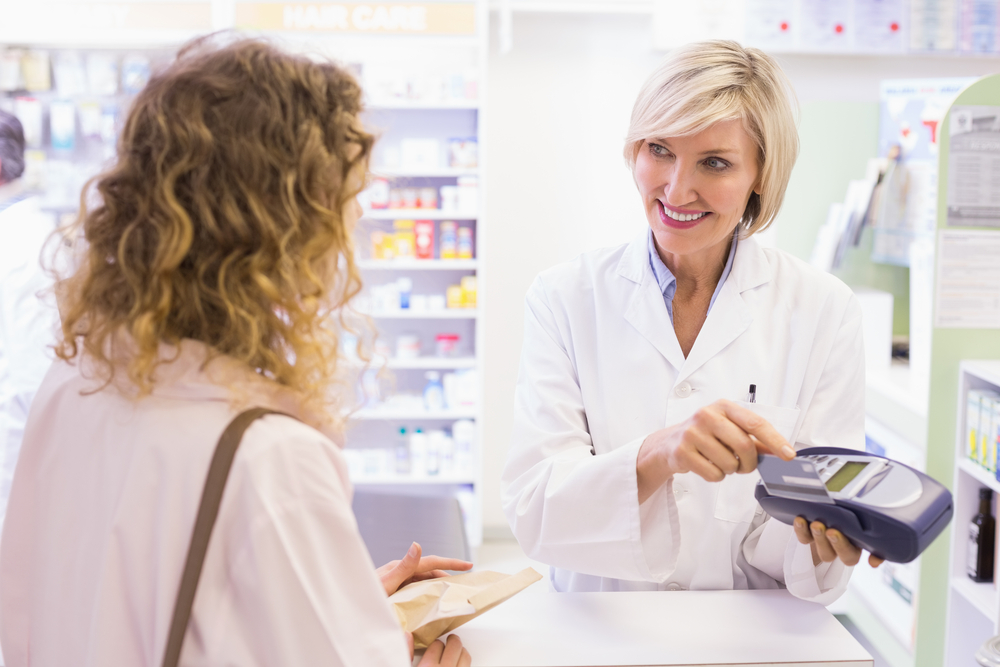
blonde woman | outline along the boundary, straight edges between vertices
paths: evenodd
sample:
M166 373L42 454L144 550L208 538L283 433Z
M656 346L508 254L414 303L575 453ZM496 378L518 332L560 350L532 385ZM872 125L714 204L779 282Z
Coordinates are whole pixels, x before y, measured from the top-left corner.
M649 229L629 244L595 251L542 273L529 290L512 444L503 479L503 506L517 539L530 557L550 564L552 585L559 591L632 590L713 590L786 587L795 596L826 603L840 595L862 553L839 532L799 519L794 529L764 515L754 496L758 451L793 458L794 447L830 445L864 448L864 365L859 302L843 283L782 252L760 247L753 235L771 224L781 205L798 148L789 84L774 60L758 50L723 41L694 44L672 52L644 85L634 106L624 152L645 210Z
M180 664L409 666L412 653L385 596L407 581L441 575L439 568L466 569L472 564L420 555L419 546L376 573L351 513L351 487L338 444L343 406L331 401L338 376L338 313L361 288L352 248L352 228L360 212L357 202L373 140L360 124L361 92L353 78L338 66L287 55L264 43L245 41L220 46L204 41L191 45L137 96L120 137L117 164L96 181L101 203L81 217L87 255L67 286L58 354L32 405L0 551L0 635L7 666L160 666L196 511L216 441L233 416L248 406L270 407L295 416L266 415L247 429L229 476L185 635ZM429 648L420 665L469 665L469 657L457 637Z

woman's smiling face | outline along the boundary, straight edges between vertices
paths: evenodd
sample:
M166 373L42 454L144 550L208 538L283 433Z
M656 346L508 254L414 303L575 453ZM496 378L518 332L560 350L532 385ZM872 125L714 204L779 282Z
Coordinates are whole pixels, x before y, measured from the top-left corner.
M689 255L708 250L728 241L745 210L749 197L757 186L759 174L757 146L738 119L717 123L697 134L681 137L648 138L640 148L636 161L634 175L658 248L666 254Z

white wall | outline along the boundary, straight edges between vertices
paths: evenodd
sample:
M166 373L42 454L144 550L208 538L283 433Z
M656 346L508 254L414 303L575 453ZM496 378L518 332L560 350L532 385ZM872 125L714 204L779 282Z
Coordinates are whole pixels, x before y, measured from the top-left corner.
M499 481L511 434L513 396L522 339L524 293L538 272L589 249L626 242L645 228L643 210L620 152L632 104L641 84L663 55L652 50L651 17L640 15L594 15L515 13L513 21L513 51L500 56L494 26L487 75L485 121L487 228L480 250L486 269L482 295L486 307L485 355L484 522L486 538L510 534L499 503ZM803 127L829 101L871 104L869 123L877 123L878 84L882 79L981 75L1000 71L1000 60L942 57L781 56L781 61L802 102ZM854 174L829 174L817 169L840 144L855 154L865 153L830 126L830 141L803 141L802 165L810 172L793 174L801 204L794 208L796 225L817 210L821 218L835 195L846 187L846 180L863 176L863 160ZM813 184L831 178L842 184L821 193Z

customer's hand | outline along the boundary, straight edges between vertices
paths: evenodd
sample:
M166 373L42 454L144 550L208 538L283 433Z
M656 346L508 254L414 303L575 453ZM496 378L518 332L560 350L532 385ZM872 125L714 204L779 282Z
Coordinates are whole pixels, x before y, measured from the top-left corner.
M795 519L793 525L797 538L801 544L810 544L814 566L824 562L831 562L838 558L846 565L854 567L860 560L862 550L856 546L841 532L832 528L827 528L822 522L814 521L808 525L805 518L800 516ZM868 560L871 567L876 568L885 561L871 553Z
M461 571L469 570L473 567L473 563L457 559L444 558L435 556L421 557L422 548L418 543L414 542L403 559L392 561L380 567L376 571L383 585L387 595L391 595L407 584L418 581L446 576L450 574L444 570Z
M727 475L736 473L745 474L756 470L758 453L774 454L785 460L795 458L795 451L785 438L765 419L751 410L733 402L721 399L698 410L687 420L654 432L645 439L640 448L636 463L639 500L640 504L675 474L692 472L711 482L719 482Z
M417 667L471 667L471 657L469 653L463 646L458 636L450 635L447 639L447 646L440 640L435 640L426 650L421 660Z

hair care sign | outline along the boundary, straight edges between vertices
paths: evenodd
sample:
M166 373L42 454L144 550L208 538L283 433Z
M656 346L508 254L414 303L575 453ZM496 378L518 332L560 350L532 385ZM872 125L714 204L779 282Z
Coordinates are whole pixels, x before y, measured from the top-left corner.
M236 5L236 27L244 29L287 31L348 32L442 35L474 35L476 31L475 5L471 2L433 3L309 3L243 2Z
M0 42L26 43L39 42L86 42L127 41L157 33L173 40L213 30L212 3L206 0L173 2L139 2L133 1L101 2L33 0L29 2L11 3L3 9L3 17L0 21Z

